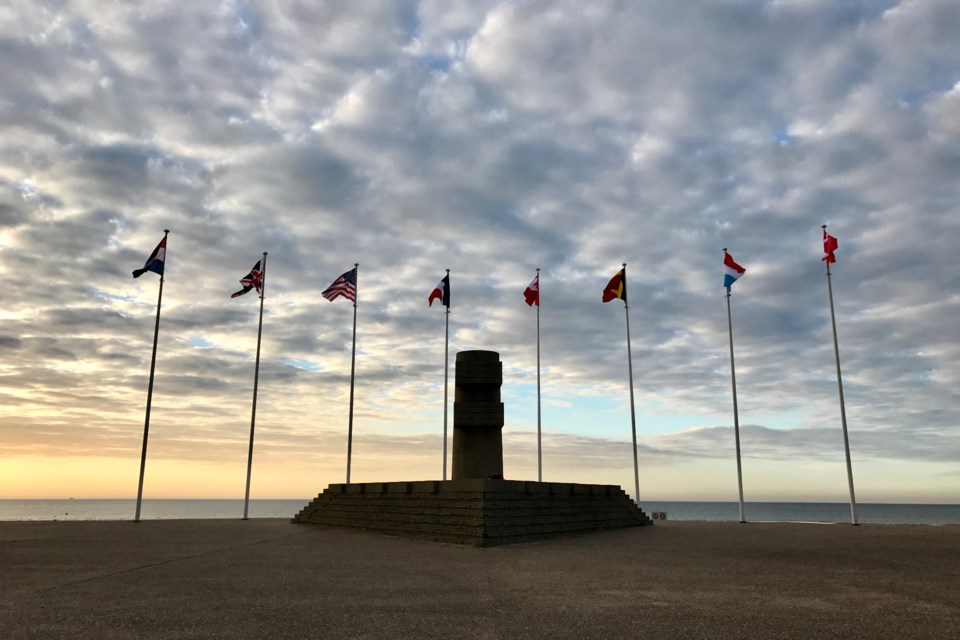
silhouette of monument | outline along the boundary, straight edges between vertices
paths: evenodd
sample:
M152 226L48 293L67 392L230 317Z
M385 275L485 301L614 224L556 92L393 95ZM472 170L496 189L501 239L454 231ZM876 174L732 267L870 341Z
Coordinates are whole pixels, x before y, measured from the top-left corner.
M293 517L293 522L363 529L394 535L481 546L505 544L623 527L649 525L653 523L619 486L503 480L502 430L505 416L500 396L502 365L497 352L474 350L456 354L454 417L451 480L332 484Z
M475 350L460 352L456 356L455 390L453 427L452 480L479 478L503 478L502 430L504 423L504 408L500 398L500 388L502 384L502 365L496 352Z

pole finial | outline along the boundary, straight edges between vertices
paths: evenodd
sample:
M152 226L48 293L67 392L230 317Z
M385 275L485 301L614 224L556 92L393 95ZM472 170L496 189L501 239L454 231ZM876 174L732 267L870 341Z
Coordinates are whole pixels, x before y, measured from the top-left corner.
M622 262L622 267L624 267L624 269L627 265L628 264L624 262L623 264Z
M448 267L446 270L447 275L448 274L450 273L450 269Z
M828 227L826 226L828 225L824 224L820 226L825 230Z
M164 233L167 234L171 231L168 229L164 229Z
M723 249L724 254L725 252L726 254L728 250L725 246Z
M263 254L263 256L267 256L268 254L268 252L264 251Z
M355 263L355 267L358 267L359 265L359 263Z

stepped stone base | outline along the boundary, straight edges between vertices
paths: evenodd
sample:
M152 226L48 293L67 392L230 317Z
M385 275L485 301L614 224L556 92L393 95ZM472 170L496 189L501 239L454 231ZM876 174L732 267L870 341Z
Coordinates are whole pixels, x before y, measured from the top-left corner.
M619 486L482 479L465 480L342 484L332 484L294 516L292 522L362 529L392 535L478 546L500 545L623 527L651 525L651 521Z

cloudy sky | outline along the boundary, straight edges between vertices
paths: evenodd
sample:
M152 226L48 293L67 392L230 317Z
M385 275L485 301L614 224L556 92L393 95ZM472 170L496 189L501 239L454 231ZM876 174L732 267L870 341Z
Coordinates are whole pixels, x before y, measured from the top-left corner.
M642 500L737 500L727 323L721 267L724 246L747 270L731 297L746 500L848 500L820 224L840 239L833 280L857 498L864 502L957 502L960 497L960 6L955 0L731 0L703 2L459 1L336 2L12 0L0 12L0 497L134 497L136 490L159 277L130 277L170 228L144 497L243 497L259 300L228 297L264 250L269 252L252 498L306 498L345 476L352 305L319 296L339 274L360 263L353 481L438 479L442 472L444 310L426 299L447 268L451 270L450 350L496 349L503 363L505 476L536 479L536 313L524 304L522 290L541 267L544 480L633 484L624 304L600 304L601 290L624 261L628 268Z

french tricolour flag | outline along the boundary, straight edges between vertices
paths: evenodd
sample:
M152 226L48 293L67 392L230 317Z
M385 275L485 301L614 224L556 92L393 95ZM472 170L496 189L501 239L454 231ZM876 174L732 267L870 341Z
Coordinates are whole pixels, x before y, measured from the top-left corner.
M432 301L439 299L443 305L449 308L450 306L450 287L449 272L439 283L431 293L428 299L428 306L432 306Z
M730 254L725 251L724 256L724 287L729 290L732 284L737 280L745 273L745 269L737 263L734 260Z

